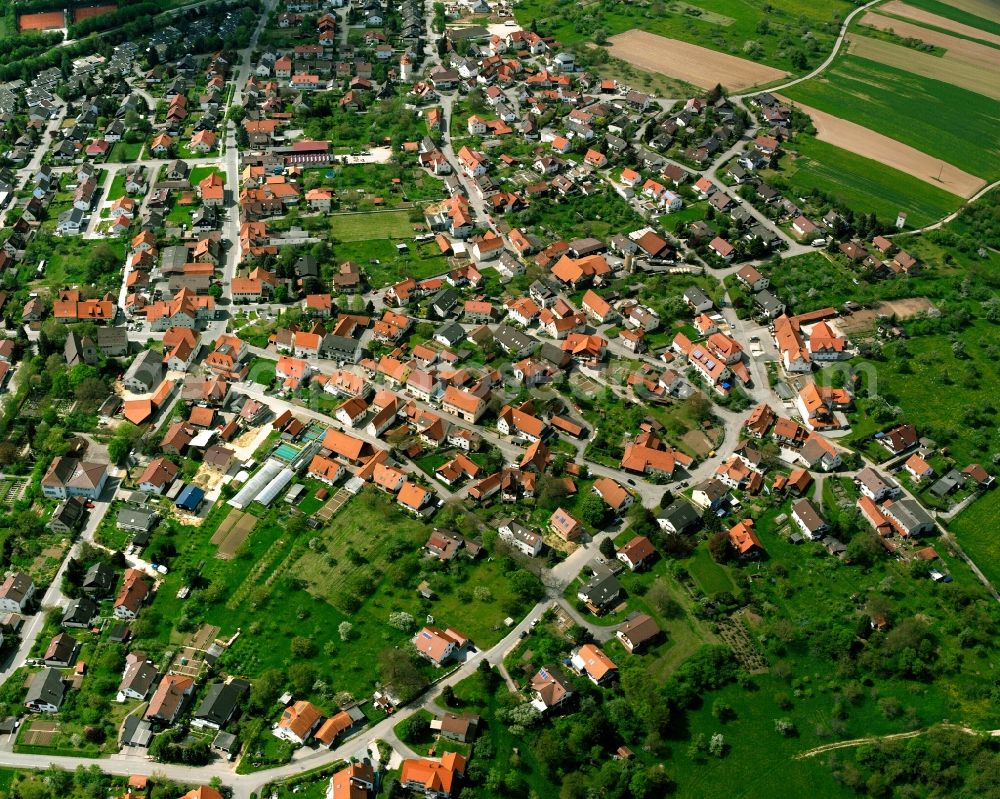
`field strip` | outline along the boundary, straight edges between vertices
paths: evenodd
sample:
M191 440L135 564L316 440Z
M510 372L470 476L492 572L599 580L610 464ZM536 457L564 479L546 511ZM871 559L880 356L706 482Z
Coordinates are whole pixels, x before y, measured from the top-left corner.
M732 92L781 79L789 74L778 69L674 39L664 37L637 29L633 29L609 38L608 51L614 57L623 60L638 68L676 78L708 90L719 83Z
M979 178L905 144L870 129L819 110L794 102L797 108L810 116L817 131L817 138L867 158L872 159L925 181L964 198L972 196L986 182ZM782 97L782 101L792 103L788 98Z
M994 51L993 64L975 64L959 59L949 59L948 55L939 57L888 42L861 35L849 34L846 40L851 54L926 77L942 81L1000 101L1000 81L997 76L1000 65L1000 50Z
M884 16L870 11L862 18L861 23L881 30L891 30L900 37L918 39L928 44L945 48L946 52L943 58L951 60L958 60L972 64L988 64L1000 67L1000 48L994 47L926 28L915 24Z
M987 20L997 16L998 10L995 0L942 0L945 4Z
M891 0L891 2L879 7L882 12L906 18L921 23L976 39L1000 45L1000 35L994 34L969 25L962 24L924 10L909 5L899 0Z

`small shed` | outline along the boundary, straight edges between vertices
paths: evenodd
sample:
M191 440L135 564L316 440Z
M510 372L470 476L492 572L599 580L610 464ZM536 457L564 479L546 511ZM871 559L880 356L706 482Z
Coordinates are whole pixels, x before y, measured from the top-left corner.
M193 485L188 485L180 493L175 502L175 506L179 509L193 513L197 511L206 496L204 490L197 486Z

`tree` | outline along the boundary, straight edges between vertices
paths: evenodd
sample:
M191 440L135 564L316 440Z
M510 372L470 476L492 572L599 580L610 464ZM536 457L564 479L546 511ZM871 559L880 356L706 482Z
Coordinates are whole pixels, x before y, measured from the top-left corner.
M379 670L382 683L386 686L391 687L401 701L409 701L416 696L426 687L427 681L414 662L412 653L408 650L390 648L382 651L379 655Z
M616 551L613 539L609 537L605 537L601 542L599 549L602 555L606 558L610 560L614 559L616 555Z
M441 693L441 699L447 707L454 707L457 703L457 699L455 695L454 688L450 685L445 685Z
M731 551L729 544L729 537L727 531L719 531L713 535L709 541L709 550L712 557L715 561L721 563L729 560Z
M422 715L416 714L407 719L402 726L401 732L401 736L404 741L408 743L420 743L425 741L429 738L430 728L429 721Z
M345 620L338 625L338 633L341 640L346 642L352 639L353 635L353 624Z
M579 511L583 522L587 525L593 528L600 529L604 524L607 512L607 507L599 495L592 492L588 492L579 505Z
M129 442L121 438L115 437L108 444L108 455L110 460L117 466L124 466L131 450L131 446Z

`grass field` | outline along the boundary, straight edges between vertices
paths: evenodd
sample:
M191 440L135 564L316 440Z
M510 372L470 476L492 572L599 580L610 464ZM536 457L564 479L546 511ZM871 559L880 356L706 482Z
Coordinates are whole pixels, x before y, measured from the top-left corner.
M219 167L211 166L196 166L191 169L189 178L191 186L195 187L203 179L212 174L218 174L224 185L226 178L225 171Z
M983 393L987 386L995 386L1000 376L988 342L995 341L995 329L987 322L978 322L956 334L955 339L964 345L964 355L960 358L954 354L952 336L941 334L912 337L905 342L886 347L886 361L869 363L877 376L876 392L892 406L898 406L902 411L901 417L916 426L922 435L929 435L941 446L946 446L959 465L987 461L1000 447L1000 434L993 420L994 416L985 410L989 397ZM861 400L858 414L864 419L868 400Z
M335 245L335 256L339 262L350 260L362 265L372 287L388 286L410 275L418 280L448 271L448 263L433 240L419 245L409 240L406 254L397 253L394 241L386 238L373 238L367 240L347 241Z
M735 587L733 582L724 568L712 560L707 548L699 547L696 551L694 557L686 564L689 572L704 592L708 595L712 595L726 591L734 591Z
M909 225L919 227L940 219L960 206L961 200L953 194L892 168L808 136L800 135L787 148L798 152L799 157L794 159L786 155L781 160L778 175L786 181L791 189L805 196L812 191L821 191L856 212L870 213L874 211L880 219L891 221L899 210L907 210Z
M110 185L107 192L107 200L112 201L116 200L125 195L125 175L124 171L119 171Z
M996 123L996 103L988 98L949 84L852 56L840 59L820 77L784 90L793 100L854 122L884 134L984 179L994 180L1000 177L1000 128Z
M611 36L634 28L678 39L787 70L795 70L788 41L802 42L805 34L815 43L816 53L810 60L813 66L820 60L819 53L828 52L839 25L851 6L837 0L822 0L812 3L801 0L776 0L767 6L766 25L761 25L761 8L751 3L733 3L726 0L672 0L659 5L646 6L622 2L592 3L576 3L569 0L524 0L514 7L518 23L526 27L536 20L540 34L554 36L565 45L597 40L604 34Z
M413 224L409 218L409 211L387 211L356 214L337 214L330 217L331 234L337 239L346 242L365 241L383 239L413 239Z
M109 155L109 161L118 162L132 162L138 159L143 147L143 143L130 143L121 141L114 144Z
M1000 584L1000 532L997 528L996 520L1000 515L1000 492L994 489L978 499L946 525L965 552L995 586Z

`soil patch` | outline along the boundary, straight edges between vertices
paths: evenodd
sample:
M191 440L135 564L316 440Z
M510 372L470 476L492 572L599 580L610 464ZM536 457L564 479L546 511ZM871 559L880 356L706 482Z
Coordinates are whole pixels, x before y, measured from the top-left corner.
M922 297L881 302L872 309L865 309L839 317L836 321L837 326L848 336L872 332L876 318L880 316L888 317L894 315L900 319L907 319L929 311L934 307L929 299Z
M691 430L684 434L681 441L701 458L704 458L714 448L711 441L706 434L699 430Z
M987 183L982 179L889 137L852 122L796 102L796 107L810 116L817 131L817 138L864 157L874 160L918 178L964 198L969 198ZM785 98L781 98L787 102L793 102Z
M633 29L609 38L608 50L613 57L621 59L641 69L666 75L706 89L721 84L731 92L740 91L749 87L774 81L785 77L787 73L771 67L678 40L661 36L637 29Z
M55 11L21 15L18 19L18 26L21 31L37 31L54 30L63 28L65 23L64 15L62 11Z
M240 518L233 523L223 540L219 543L216 557L225 560L230 560L244 543L251 533L257 522L257 518L251 514L241 514L235 512L228 517L226 521L239 514Z

